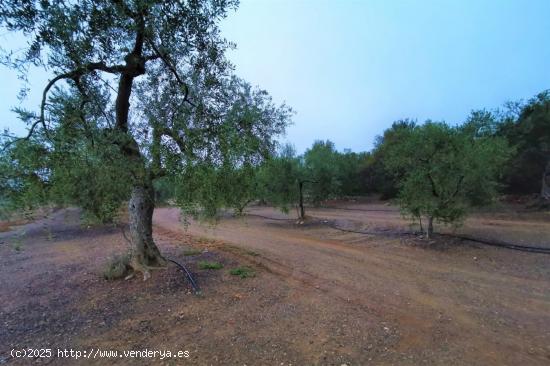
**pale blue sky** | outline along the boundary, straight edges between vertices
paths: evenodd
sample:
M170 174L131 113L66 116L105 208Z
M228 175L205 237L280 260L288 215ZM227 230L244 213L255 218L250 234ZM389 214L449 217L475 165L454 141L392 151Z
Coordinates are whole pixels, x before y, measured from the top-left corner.
M463 121L471 109L496 108L506 101L528 98L550 86L550 0L391 0L335 1L276 0L242 0L240 8L221 23L224 36L238 45L229 55L241 77L269 91L277 102L287 101L297 112L284 140L291 142L301 152L317 139L331 139L339 149L350 148L356 151L370 150L375 137L397 119L408 117L422 121L429 118L456 123ZM11 106L17 105L17 80L14 73L2 68L0 72L0 127L13 126L14 116L8 112ZM31 80L34 87L41 88L47 75L33 73ZM35 91L25 104L37 105L40 91Z

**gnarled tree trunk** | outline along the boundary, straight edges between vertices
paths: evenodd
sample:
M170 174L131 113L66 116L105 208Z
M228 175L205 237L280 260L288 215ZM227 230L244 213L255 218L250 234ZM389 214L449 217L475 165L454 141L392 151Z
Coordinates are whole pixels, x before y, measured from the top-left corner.
M299 218L300 220L304 220L305 218L305 211L303 197L303 186L304 182L303 181L299 181Z
M429 216L428 219L427 237L429 240L433 235L433 216Z
M135 271L143 273L145 281L150 277L150 269L165 265L166 261L161 255L153 240L152 233L152 220L155 203L154 192L150 173L143 165L143 158L138 145L128 128L128 120L130 104L130 98L132 91L134 78L145 73L145 59L143 55L143 48L145 33L145 12L136 19L136 36L133 50L126 55L124 68L120 76L115 105L116 119L116 129L120 132L127 134L129 141L123 141L120 145L121 150L129 162L129 169L135 169L134 174L135 179L128 208L129 214L130 233L132 249L130 265Z
M549 201L550 199L550 160L549 160L546 165L545 171L543 173L542 181L541 196L543 200Z
M161 254L153 240L152 233L152 219L155 205L154 198L154 191L152 184L134 185L128 207L129 211L129 217L130 231L132 246L132 256L130 264L133 269L137 272L142 272L146 281L150 276L150 269L154 267L164 266L166 261Z

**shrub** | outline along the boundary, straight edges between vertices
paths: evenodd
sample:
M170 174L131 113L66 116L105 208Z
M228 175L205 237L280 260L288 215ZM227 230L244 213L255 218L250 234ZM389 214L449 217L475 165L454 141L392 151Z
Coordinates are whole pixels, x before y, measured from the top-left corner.
M246 278L255 276L255 272L252 268L244 266L242 266L230 270L230 274L233 275L238 276L243 279Z
M223 266L222 264L218 262L206 261L200 261L199 264L199 268L202 269L213 270L217 270L223 268Z

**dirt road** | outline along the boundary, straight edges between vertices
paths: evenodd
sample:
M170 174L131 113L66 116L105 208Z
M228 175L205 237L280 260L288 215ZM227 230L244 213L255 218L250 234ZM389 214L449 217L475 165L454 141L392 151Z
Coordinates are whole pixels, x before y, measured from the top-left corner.
M192 223L189 229L192 234L217 239L260 253L259 262L283 278L290 286L315 288L340 301L355 304L361 309L366 309L388 324L382 328L399 339L388 351L387 359L397 363L412 363L482 365L550 364L550 255L538 255L482 246L458 241L441 245L436 249L414 244L418 241L383 234L407 229L407 222L401 219L396 210L386 206L369 206L372 211L358 211L369 207L354 205L348 210L324 209L310 210L312 216L334 220L345 227L382 229L382 235L363 235L341 232L322 226L295 225L293 221L271 220L263 218L285 219L285 215L269 208L253 208L245 219L225 218L215 228ZM550 225L543 221L525 221L510 218L492 219L479 215L468 221L462 231L468 233L482 233L486 236L495 236L495 226L500 239L520 238L538 245L550 245ZM161 208L155 218L156 225L168 230L180 230L178 210Z

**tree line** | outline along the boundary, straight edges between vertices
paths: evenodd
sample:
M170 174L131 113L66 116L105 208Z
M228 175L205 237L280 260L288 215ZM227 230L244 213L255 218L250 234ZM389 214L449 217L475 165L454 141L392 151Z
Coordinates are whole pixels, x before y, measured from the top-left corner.
M519 195L538 195L539 203L546 204L549 198L550 162L550 92L544 91L526 102L507 103L503 108L494 111L480 110L472 111L464 123L453 126L446 123L428 120L421 124L409 119L396 121L376 139L374 149L368 152L337 151L332 141L317 141L300 156L291 145L283 145L276 154L256 167L238 168L232 185L236 191L231 206L240 214L246 205L254 200L270 203L286 212L295 207L299 218L305 218L305 205L320 205L323 201L345 197L378 194L384 199L396 199L404 213L418 222L428 235L433 234L433 221L449 224L459 224L470 208L489 205L504 193ZM421 225L424 217L425 228Z
M367 152L338 151L330 140L317 141L300 156L290 143L254 159L240 159L243 153L237 151L238 141L226 151L226 157L220 165L198 159L192 164L170 166L173 172L153 180L156 201L170 201L182 207L185 213L197 217L214 218L220 208L230 208L240 216L251 202L271 204L286 212L295 209L298 217L304 220L307 206L318 206L327 200L378 194L384 199L394 199L400 206L404 214L419 223L429 236L433 234L433 222L458 225L471 208L489 205L503 193L525 195L537 194L542 204L547 204L550 178L550 92L546 91L525 102L508 103L497 111L473 110L464 123L452 126L444 122L426 121L422 124L410 119L396 121L375 140L374 148ZM102 145L99 137L95 149L84 146L76 150L72 145L69 154L61 148L53 155L43 154L41 144L24 141L10 150L9 159L4 159L4 174L20 175L24 172L36 172L49 166L55 179L46 186L38 177L29 176L23 189L3 189L4 195L19 207L53 200L62 204L77 203L91 217L103 222L114 220L120 206L129 196L127 171L117 158L105 165L105 155L118 153L115 146ZM266 119L270 123L278 117L287 119L291 111L283 108ZM72 142L64 128L57 132L60 143ZM162 100L157 109L149 109L149 113L167 113ZM255 103L249 99L247 108L257 108L257 97ZM61 115L65 118L75 113L65 109ZM253 93L253 88L245 87L246 93Z

